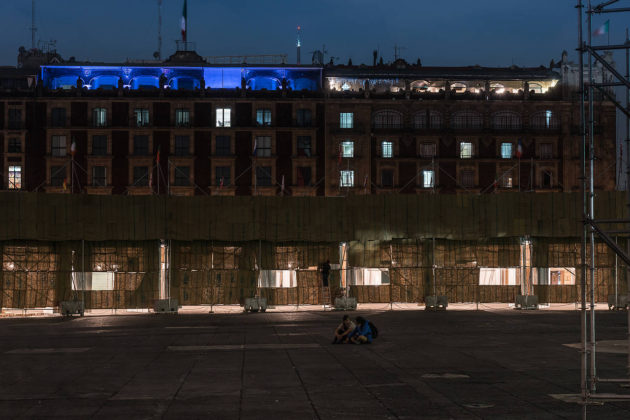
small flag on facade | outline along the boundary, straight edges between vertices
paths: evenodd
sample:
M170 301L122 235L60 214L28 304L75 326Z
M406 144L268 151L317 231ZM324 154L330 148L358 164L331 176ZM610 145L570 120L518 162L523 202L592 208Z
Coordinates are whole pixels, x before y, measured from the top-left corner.
M609 33L609 20L607 20L603 25L596 29L593 33L594 36L598 36L605 35Z
M219 189L222 189L224 185L224 177L222 177L221 176L220 181Z
M518 141L516 150L515 155L517 159L520 159L522 157L523 149L522 142L520 138Z
M187 39L187 0L184 0L184 4L183 9L181 20L181 31L182 39L185 43Z
M156 156L156 164L159 165L160 163L160 145L158 145Z
M72 142L70 148L71 156L74 157L76 153L76 141L74 138Z

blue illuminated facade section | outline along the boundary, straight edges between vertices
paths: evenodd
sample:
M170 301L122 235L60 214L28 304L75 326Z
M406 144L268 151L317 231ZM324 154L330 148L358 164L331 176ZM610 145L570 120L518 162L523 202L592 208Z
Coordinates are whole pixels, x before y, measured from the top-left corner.
M258 67L184 67L110 66L41 66L43 86L50 89L69 89L76 86L79 79L82 86L90 90L103 89L116 89L121 81L124 88L135 90L146 89L159 89L161 80L164 84L163 88L178 90L189 90L200 89L203 83L209 89L234 89L244 87L256 91L281 89L284 79L287 87L296 91L319 91L322 86L322 68Z

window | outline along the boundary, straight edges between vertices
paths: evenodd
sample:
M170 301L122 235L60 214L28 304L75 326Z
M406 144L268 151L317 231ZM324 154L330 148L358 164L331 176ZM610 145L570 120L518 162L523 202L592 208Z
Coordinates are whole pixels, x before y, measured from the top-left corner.
M9 138L8 143L8 153L21 153L21 140L18 138Z
M51 186L62 186L64 183L65 178L66 180L66 174L65 167L63 166L53 166L50 168L50 172L51 176L50 175L51 183L50 181Z
M394 174L393 170L389 169L383 169L381 173L381 183L382 187L393 187L394 183Z
M553 175L551 171L543 171L542 174L542 187L545 188L551 188L553 184Z
M96 127L106 127L107 125L107 109L105 108L94 108L93 111L93 126Z
M176 109L175 114L175 122L177 127L186 127L190 126L190 111L187 109Z
M92 138L92 155L97 156L102 156L107 155L107 135L94 135Z
M190 141L189 136L175 136L175 156L186 156L190 154Z
M559 125L558 119L555 113L550 110L535 112L531 117L531 124L532 128L539 129L557 129Z
M54 127L65 127L66 125L66 109L64 108L52 108L51 113L51 126Z
M434 186L434 171L432 170L423 170L422 172L423 188L433 188Z
M255 151L256 151L255 155L258 157L271 157L271 137L267 136L257 136L255 139Z
M289 288L297 286L296 271L294 270L261 270L258 287L263 288Z
M443 121L442 114L436 111L430 111L429 116L429 128L433 129L437 129L442 128L443 124Z
M256 186L271 186L271 180L272 168L269 166L263 166L265 167L258 166L256 169Z
M393 156L393 143L389 141L383 141L381 144L381 149L382 157L385 158L392 158Z
M460 158L463 159L468 159L472 158L473 154L473 144L470 142L461 142L460 145Z
M399 112L388 110L379 111L374 114L373 121L374 128L386 128L395 129L402 128L402 116Z
M492 121L494 129L520 129L522 124L520 115L516 113L508 111L494 113Z
M460 111L454 113L451 117L451 128L456 129L478 129L482 128L483 124L483 119L481 114L477 112L473 111Z
M466 169L461 171L461 184L462 186L467 188L475 186L474 185L474 171L472 170Z
M174 166L174 186L190 186L190 167L186 166Z
M513 179L511 171L509 171L504 173L501 177L501 186L504 188L512 188L513 186Z
M390 281L388 269L374 268L353 268L347 271L349 276L348 283L349 285L358 286L375 286L387 284L390 284Z
M217 108L216 111L216 127L231 127L231 108Z
M296 125L300 127L310 127L312 124L312 111L309 109L298 109L296 112L297 122L296 120Z
M21 109L13 108L9 108L8 111L8 128L11 129L21 129L22 127L22 111Z
M216 136L215 145L215 156L227 156L231 155L231 149L230 136Z
M297 139L297 151L298 156L305 156L310 157L311 155L311 137L309 136L298 136Z
M422 111L414 114L413 119L413 125L414 129L423 129L427 128L427 113L426 111Z
M217 186L224 186L226 187L230 185L231 179L231 166L216 166L215 169L215 182Z
M505 143L501 143L501 158L504 159L511 159L512 157L512 152L513 144L509 142L503 142Z
M146 109L139 108L134 110L135 121L137 127L145 127L149 125L149 111L150 110Z
M424 143L420 145L420 156L426 158L430 158L436 156L436 144L434 143Z
M22 189L22 166L9 166L8 173L8 189Z
M340 113L340 128L349 129L350 129L354 128L353 119L353 113Z
M271 110L267 109L258 109L256 112L256 122L258 126L271 126Z
M95 186L106 186L107 184L106 173L106 167L104 166L94 166L92 169L92 185Z
M354 187L354 171L352 170L342 170L340 176L340 186L343 187Z
M145 156L149 154L149 139L147 135L134 135L133 154L135 156Z
M297 167L297 185L300 186L311 186L312 182L311 177L311 167Z
M146 166L135 166L133 169L133 186L148 186L149 176L149 168Z
M552 159L553 157L553 150L552 146L554 146L550 143L542 143L540 146L540 158L543 159Z
M51 152L52 156L59 157L63 157L67 155L66 136L52 136L51 141Z
M341 143L341 156L344 158L350 158L354 157L354 142L352 141L345 141Z

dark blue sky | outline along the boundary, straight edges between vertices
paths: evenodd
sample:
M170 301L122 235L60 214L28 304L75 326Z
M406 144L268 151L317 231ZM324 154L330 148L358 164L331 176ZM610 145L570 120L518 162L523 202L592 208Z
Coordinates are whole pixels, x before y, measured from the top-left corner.
M409 61L421 58L424 65L467 65L508 66L513 63L522 66L547 65L552 58L558 60L564 48L573 56L576 43L576 0L441 0L312 0L308 2L281 0L188 0L189 40L195 42L201 56L286 53L290 62L295 62L295 28L298 23L303 27L302 62L310 62L311 52L325 44L328 51L345 63L351 57L354 64L371 63L372 50L378 47L385 61L393 60L394 44L404 47L401 55ZM73 55L79 60L118 62L127 59L150 59L157 46L157 0L38 0L36 23L39 40L57 39L57 50L65 59ZM15 65L18 46L31 46L31 0L0 0L0 65ZM163 56L169 55L175 48L174 40L179 38L179 21L184 0L163 0L162 15ZM622 42L624 38L627 14L594 17L595 27L610 17L611 42Z

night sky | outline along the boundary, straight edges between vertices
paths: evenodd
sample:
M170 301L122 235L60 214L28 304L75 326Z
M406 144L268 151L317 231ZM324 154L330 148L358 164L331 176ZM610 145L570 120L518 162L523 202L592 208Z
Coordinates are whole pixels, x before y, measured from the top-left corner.
M565 48L573 58L576 41L576 0L484 0L480 1L460 0L443 1L411 0L313 0L308 2L280 0L188 0L189 41L195 41L200 55L288 54L290 63L295 62L295 28L299 23L303 29L302 63L310 63L312 51L325 45L330 54L346 64L350 57L354 64L372 63L372 50L378 48L385 61L393 60L394 45L402 46L401 55L412 63L420 56L423 65L444 65L529 66L548 65L551 59L558 60ZM57 40L57 50L65 58L75 56L77 60L120 62L128 59L150 59L157 48L157 0L36 0L38 40ZM0 0L0 65L15 65L18 46L31 46L31 0ZM174 40L180 38L179 25L184 0L162 0L162 56L168 56L175 48ZM627 14L594 17L594 28L610 18L611 43L620 43L624 40Z

